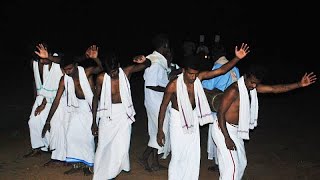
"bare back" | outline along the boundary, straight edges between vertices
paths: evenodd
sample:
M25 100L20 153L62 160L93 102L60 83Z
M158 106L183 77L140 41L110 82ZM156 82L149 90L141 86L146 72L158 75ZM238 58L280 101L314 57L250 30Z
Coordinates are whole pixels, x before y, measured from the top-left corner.
M221 107L219 110L219 113L223 113L225 118L226 122L237 125L239 121L239 112L240 98L239 94L238 85L237 83L233 83L224 93L222 101Z

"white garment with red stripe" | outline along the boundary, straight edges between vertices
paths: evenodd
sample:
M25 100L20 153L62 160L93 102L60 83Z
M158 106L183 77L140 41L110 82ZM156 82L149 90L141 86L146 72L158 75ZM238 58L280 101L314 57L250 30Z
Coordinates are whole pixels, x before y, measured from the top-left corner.
M234 143L235 143L237 150L228 150L225 141L225 139L219 127L219 123L215 122L213 125L213 139L217 146L217 152L218 160L220 175L219 180L241 180L242 177L247 164L247 160L246 155L244 143L243 139L238 136L238 127L227 123L226 124L227 129L230 136Z

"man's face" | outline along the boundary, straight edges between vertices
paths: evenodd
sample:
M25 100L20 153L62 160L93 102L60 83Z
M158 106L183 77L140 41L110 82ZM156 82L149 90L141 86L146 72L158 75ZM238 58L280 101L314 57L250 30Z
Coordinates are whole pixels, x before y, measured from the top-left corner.
M254 76L253 75L249 76L245 76L245 84L248 90L252 90L256 88L258 84L259 85L261 82L262 81L258 79Z
M183 69L183 71L184 81L188 83L194 83L194 82L198 76L199 74L199 70L195 70L190 68L185 68L187 69Z
M71 65L68 65L63 68L65 73L70 76L72 76L75 70L75 65L73 64L69 64Z

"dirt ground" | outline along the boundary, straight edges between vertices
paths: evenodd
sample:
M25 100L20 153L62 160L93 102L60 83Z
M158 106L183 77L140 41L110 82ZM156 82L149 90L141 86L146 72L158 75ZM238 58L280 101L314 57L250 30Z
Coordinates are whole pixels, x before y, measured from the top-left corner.
M263 95L259 96L259 104L260 108L259 115L258 126L250 135L250 140L245 143L248 162L243 180L313 180L320 179L320 161L318 128L320 124L319 117L316 113L319 106L319 82L312 86L289 93L278 95ZM22 73L10 79L3 78L2 83L8 86L1 86L1 91L6 92L0 96L2 100L1 105L2 122L0 134L1 143L0 152L0 180L55 180L59 179L72 180L86 180L92 179L92 176L84 176L81 173L69 175L62 174L70 167L42 167L42 164L49 160L51 154L44 154L38 157L25 158L21 157L30 150L30 141L27 121L31 110L32 100L31 72L25 67L19 67L17 71ZM147 122L143 102L143 94L142 89L143 85L141 73L132 78L132 90L135 107L137 112L136 121L133 125L130 153L131 163L131 171L128 173L123 172L115 179L124 180L163 180L167 179L167 171L163 171L148 173L137 163L137 159L143 152L148 140L147 129ZM203 126L201 129L201 148L202 152L200 174L199 180L218 179L218 172L210 172L206 169L212 162L207 159L206 147L208 126ZM170 157L166 160L160 162L168 167ZM22 80L17 78L22 76ZM18 79L21 83L17 83Z

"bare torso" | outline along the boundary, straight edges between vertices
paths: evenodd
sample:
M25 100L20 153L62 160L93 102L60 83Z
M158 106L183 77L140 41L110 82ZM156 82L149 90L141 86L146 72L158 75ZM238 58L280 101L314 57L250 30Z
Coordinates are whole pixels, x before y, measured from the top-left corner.
M234 94L232 95L235 97L231 103L228 109L225 114L225 118L228 123L237 125L239 121L239 112L240 98L237 83L234 83L232 86L232 88L236 88L236 90Z
M194 84L186 84L188 93L188 97L190 101L192 106L192 109L195 109L195 97L194 88ZM177 102L177 94L176 90L175 90L173 94L171 98L172 108L176 109L178 112L179 110ZM175 84L175 89L176 89L176 81L174 82ZM183 97L186 98L187 98L187 97Z
M112 102L113 104L117 103L121 103L122 102L121 100L120 91L119 82L119 78L115 79L111 78L111 94Z

